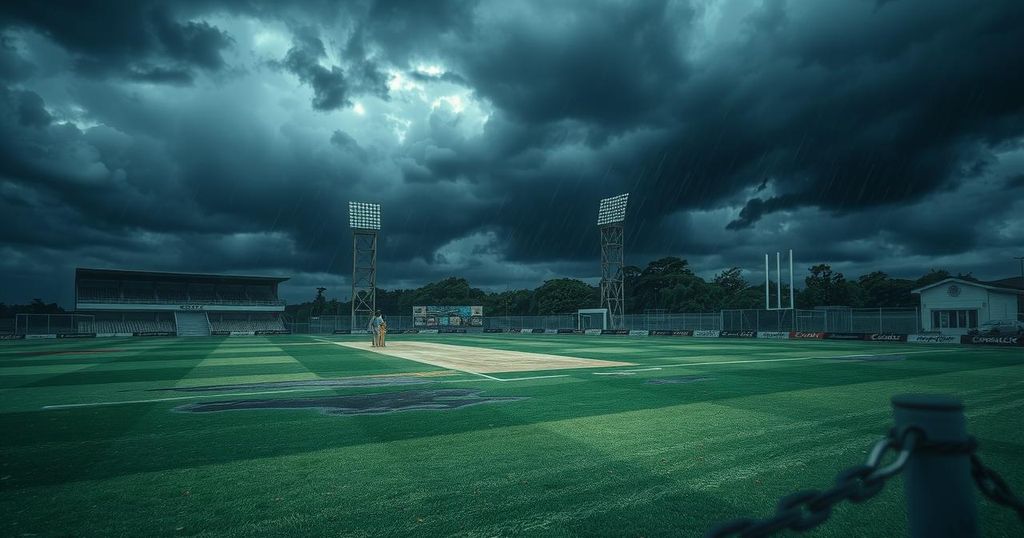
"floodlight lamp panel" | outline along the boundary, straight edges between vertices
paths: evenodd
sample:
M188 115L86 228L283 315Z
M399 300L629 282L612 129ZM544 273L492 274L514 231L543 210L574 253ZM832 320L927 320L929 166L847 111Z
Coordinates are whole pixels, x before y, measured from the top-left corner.
M603 199L600 202L598 220L598 225L601 226L624 221L629 193L625 193L620 195Z
M367 229L380 230L380 205L371 203L359 202L350 202L349 203L350 227L357 229Z

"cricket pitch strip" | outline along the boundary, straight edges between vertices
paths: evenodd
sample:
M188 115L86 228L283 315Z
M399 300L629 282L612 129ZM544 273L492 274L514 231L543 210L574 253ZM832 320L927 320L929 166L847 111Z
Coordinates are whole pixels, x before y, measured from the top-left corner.
M450 369L479 374L513 372L630 366L634 363L582 358L565 356L434 343L401 341L389 343L384 348L377 348L366 342L333 342L338 345L364 350Z

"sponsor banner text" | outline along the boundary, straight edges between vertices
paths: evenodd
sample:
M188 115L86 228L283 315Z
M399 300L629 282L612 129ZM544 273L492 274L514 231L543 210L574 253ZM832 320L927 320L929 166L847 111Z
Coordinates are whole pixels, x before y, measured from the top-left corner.
M907 338L907 334L885 333L873 333L864 335L864 340L869 341L892 342L905 342Z
M794 331L790 333L790 339L823 339L826 333L820 332L806 332Z
M1005 336L985 335L965 335L961 337L961 342L964 344L987 345L1010 346L1024 346L1024 336L1010 335Z
M908 335L906 342L928 344L960 344L961 340L959 336L951 335L929 334L914 334L912 335Z
M720 331L720 337L739 338L756 338L756 332L749 330L744 330L742 331Z

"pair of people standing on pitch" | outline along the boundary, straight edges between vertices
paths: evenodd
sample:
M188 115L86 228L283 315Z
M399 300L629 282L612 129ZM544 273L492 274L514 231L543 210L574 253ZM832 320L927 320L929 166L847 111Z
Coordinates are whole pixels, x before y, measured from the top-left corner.
M381 311L377 310L375 316L375 317L370 320L369 328L373 336L373 347L385 347L386 322L383 319Z

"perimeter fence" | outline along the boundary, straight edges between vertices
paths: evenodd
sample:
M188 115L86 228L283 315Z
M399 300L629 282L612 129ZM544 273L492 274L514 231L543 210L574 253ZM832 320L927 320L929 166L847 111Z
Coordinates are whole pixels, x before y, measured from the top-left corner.
M698 330L705 329L720 330L722 318L719 313L653 314L626 315L622 317L620 328L635 330ZM480 326L441 326L440 328L458 328L470 331L492 329L543 329L547 330L568 329L578 329L578 314L562 314L539 316L492 316L484 317ZM351 330L351 318L347 316L320 316L305 320L295 321L285 320L286 326L294 333L329 334L339 330ZM384 316L390 330L424 329L429 327L415 324L413 316ZM435 325L428 328L439 328Z
M790 310L722 310L722 330L729 330L826 332L916 334L922 332L918 308L845 309Z
M919 311L915 308L892 309L877 308L871 309L761 310L724 310L720 312L690 313L666 313L658 311L641 314L629 314L622 316L615 328L631 330L696 330L829 332L914 334L922 332ZM11 332L22 334L93 332L93 316L72 314L60 315L19 315L16 320L0 320L0 333ZM508 330L539 329L549 330L590 328L580 327L577 313L539 316L486 316L479 326L445 326L429 328L456 328L471 331L494 329ZM306 319L282 318L287 328L296 334L329 334L352 329L351 316L335 315L325 315ZM385 316L389 329L399 331L428 328L417 324L411 316Z
M21 335L68 334L91 333L95 332L95 316L80 314L17 314L14 320L7 320L14 323L12 333ZM2 327L7 327L8 323L2 323Z

